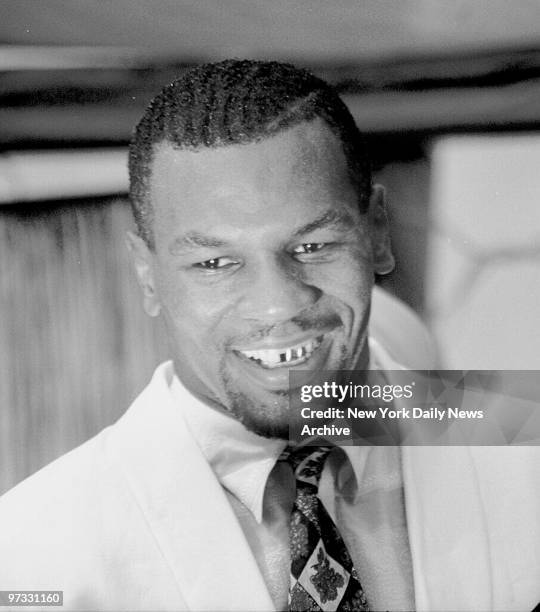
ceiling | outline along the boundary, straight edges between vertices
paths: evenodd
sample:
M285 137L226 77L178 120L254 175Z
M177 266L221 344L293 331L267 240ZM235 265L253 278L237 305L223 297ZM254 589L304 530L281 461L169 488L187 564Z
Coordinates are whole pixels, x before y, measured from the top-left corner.
M53 0L0 0L0 44L23 45L70 45L128 47L150 54L188 62L227 57L267 57L319 64L351 63L372 59L493 49L535 47L540 41L540 0Z
M380 140L381 135L402 136L466 130L537 129L540 123L540 0L0 0L0 149L95 144L114 146L127 142L131 129L149 101L163 86L191 64L228 57L272 58L290 61L309 68L337 86L362 130Z
M540 125L540 0L0 0L0 202L61 197L104 189L113 192L125 189L125 151L114 148L127 144L131 130L152 96L190 64L230 57L273 58L306 66L339 87L359 126L371 140L378 161L417 155L425 135L471 130L538 129ZM95 168L101 163L100 182L85 172L88 164Z

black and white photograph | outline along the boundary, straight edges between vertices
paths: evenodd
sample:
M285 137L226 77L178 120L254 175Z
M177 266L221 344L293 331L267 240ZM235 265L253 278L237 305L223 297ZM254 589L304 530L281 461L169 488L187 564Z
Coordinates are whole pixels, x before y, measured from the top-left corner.
M0 610L87 612L535 612L540 610L540 1L533 0L0 0Z

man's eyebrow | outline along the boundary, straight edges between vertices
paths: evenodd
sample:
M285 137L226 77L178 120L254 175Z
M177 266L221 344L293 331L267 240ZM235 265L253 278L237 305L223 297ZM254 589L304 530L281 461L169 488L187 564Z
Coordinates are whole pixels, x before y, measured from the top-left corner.
M348 212L339 210L332 209L327 211L312 221L300 227L293 232L295 237L307 234L316 230L331 227L351 227L354 223L354 219Z
M175 239L169 246L169 252L174 255L180 254L185 251L189 251L199 248L216 248L225 246L226 242L218 238L200 233L195 231L191 231L182 236Z

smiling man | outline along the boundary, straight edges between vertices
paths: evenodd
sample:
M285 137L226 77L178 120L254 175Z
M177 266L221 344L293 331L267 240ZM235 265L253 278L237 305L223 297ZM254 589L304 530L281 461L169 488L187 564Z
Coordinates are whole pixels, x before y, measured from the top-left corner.
M428 448L304 446L290 444L289 373L296 370L306 384L324 370L361 369L384 381L384 371L403 367L430 368L434 364L419 357L425 343L417 320L396 302L373 291L374 273L387 274L394 266L387 230L383 188L373 184L363 138L342 101L330 86L305 71L276 62L228 61L196 67L169 85L153 100L136 128L130 149L130 194L138 231L127 236L147 314L164 318L173 359L159 366L148 386L118 422L14 488L0 500L0 591L63 590L64 610L191 610L198 611L313 610L530 610L540 598L538 539L538 463L528 448Z
M301 369L306 383L323 370L369 368L368 325L374 273L386 274L394 267L387 231L383 188L372 185L363 139L343 103L329 86L306 72L278 63L228 61L198 68L169 86L155 99L135 131L130 159L132 201L139 232L128 238L148 315L162 315L171 341L174 367L168 385L193 435L226 492L256 560L274 604L278 609L368 609L365 593L341 535L319 548L311 543L296 558L288 543L321 529L308 521L295 529L290 522L300 521L294 498L294 484L278 462L290 434L289 372ZM409 569L393 563L398 579L397 597L404 609L412 606L411 585L400 575ZM340 588L328 596L324 569L335 570ZM380 592L379 578L375 575L366 588ZM297 453L291 453L289 464L295 466ZM396 515L404 522L401 502ZM195 397L204 405L193 409ZM319 577L322 591L313 587ZM326 531L336 530L332 521Z

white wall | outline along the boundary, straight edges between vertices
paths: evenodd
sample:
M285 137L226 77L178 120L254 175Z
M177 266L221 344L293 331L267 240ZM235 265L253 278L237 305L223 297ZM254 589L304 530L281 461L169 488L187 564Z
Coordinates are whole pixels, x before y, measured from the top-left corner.
M540 134L511 134L509 135L446 137L435 141L432 153L432 183L428 233L426 291L427 318L437 340L444 366L457 369L540 369Z

